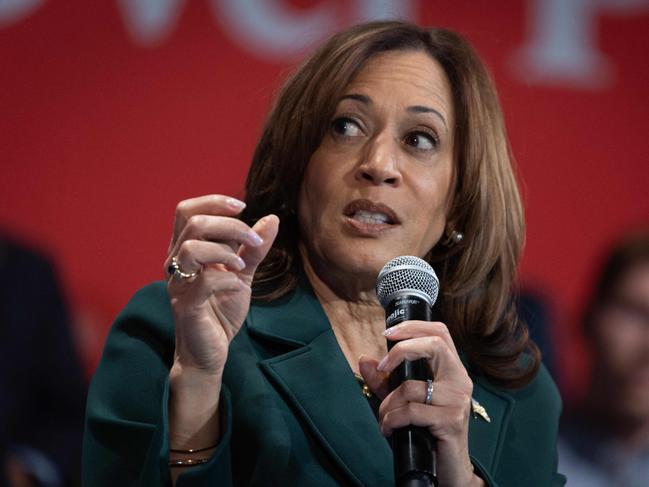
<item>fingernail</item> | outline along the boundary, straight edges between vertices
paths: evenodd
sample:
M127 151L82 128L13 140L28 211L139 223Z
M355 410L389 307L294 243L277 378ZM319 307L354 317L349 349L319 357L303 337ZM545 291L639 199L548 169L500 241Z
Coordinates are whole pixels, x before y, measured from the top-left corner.
M387 364L388 360L388 355L386 355L379 363L377 366L377 370L382 371L383 371Z
M399 325L395 325L391 327L386 329L383 333L384 336L389 336L395 333L399 329Z
M246 265L243 259L238 256L237 257L237 261L239 268L239 270L243 270L246 266Z
M256 232L252 231L248 234L249 239L253 245L258 246L262 244L263 244L263 240Z
M231 207L235 209L241 209L245 208L246 204L243 202L237 199L230 197L229 196L226 200L226 204Z

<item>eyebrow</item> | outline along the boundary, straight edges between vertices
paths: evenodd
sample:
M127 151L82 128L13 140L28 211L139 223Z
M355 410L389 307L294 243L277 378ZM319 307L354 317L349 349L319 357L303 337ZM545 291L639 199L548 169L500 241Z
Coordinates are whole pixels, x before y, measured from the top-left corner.
M419 105L413 105L415 106L410 106L406 109L408 112L417 114L420 113L431 113L438 116L448 131L448 127L446 121L443 115L437 110L433 108L425 106ZM344 95L340 99L340 101L347 99L358 101L366 105L373 105L372 100L367 96L362 94L353 93Z

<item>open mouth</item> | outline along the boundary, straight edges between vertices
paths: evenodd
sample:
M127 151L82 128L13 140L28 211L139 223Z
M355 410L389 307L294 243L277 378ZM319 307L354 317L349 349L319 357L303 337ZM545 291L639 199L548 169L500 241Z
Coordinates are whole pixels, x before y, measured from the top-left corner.
M346 217L362 225L378 225L382 226L389 225L395 225L400 223L394 211L388 206L381 203L375 203L366 199L360 199L352 202L347 205L343 212Z

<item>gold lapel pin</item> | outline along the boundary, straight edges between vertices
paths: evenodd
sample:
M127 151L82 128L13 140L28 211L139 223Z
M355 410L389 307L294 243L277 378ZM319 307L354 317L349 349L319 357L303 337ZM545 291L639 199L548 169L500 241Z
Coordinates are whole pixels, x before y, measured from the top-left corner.
M490 424L491 420L485 408L475 399L471 397L471 402L472 412L475 419L478 415L484 420Z

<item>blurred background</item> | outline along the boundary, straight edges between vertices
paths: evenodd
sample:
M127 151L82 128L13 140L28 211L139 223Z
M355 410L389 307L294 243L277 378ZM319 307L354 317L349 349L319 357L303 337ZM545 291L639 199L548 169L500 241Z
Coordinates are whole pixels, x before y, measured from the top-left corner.
M0 232L45 254L55 268L70 315L71 336L86 379L92 375L113 317L140 286L161 277L176 202L205 193L225 193L239 197L257 136L276 89L306 51L332 32L358 21L394 17L457 30L476 45L497 83L523 190L528 229L521 275L522 288L533 298L530 308L545 331L556 380L566 401L582 393L588 357L580 335L579 318L601 260L611 243L627 232L649 223L649 57L649 0L502 0L494 3L459 0L0 0Z

